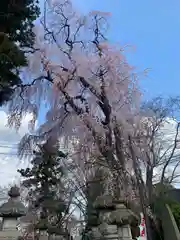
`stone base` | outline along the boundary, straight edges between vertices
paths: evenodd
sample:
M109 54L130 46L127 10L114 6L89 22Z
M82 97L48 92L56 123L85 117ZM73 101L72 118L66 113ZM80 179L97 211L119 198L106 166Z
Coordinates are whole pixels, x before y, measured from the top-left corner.
M109 240L134 240L131 238L122 237L124 238L119 237L117 234L112 234L110 235L104 236L104 239Z
M104 239L109 240L119 240L118 234L111 234L104 236Z

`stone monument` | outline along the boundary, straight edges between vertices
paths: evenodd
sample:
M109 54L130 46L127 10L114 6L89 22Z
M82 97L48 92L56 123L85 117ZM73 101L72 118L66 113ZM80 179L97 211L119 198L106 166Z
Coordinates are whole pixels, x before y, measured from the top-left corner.
M22 216L26 215L26 209L22 202L20 200L20 192L18 187L16 186L13 187L12 186L8 193L9 197L8 201L1 205L0 208L0 217L2 217L2 229L0 232L0 240L10 240L19 239L21 236L20 230L19 232L17 228L18 223L18 219Z
M127 208L125 201L121 200L115 201L113 201L112 196L108 196L103 195L105 196L98 197L94 205L94 211L92 215L92 219L91 223L92 223L91 229L88 233L88 235L89 239L94 240L130 240L135 239L138 235L138 230L139 220L140 220L138 216L134 214L131 210Z

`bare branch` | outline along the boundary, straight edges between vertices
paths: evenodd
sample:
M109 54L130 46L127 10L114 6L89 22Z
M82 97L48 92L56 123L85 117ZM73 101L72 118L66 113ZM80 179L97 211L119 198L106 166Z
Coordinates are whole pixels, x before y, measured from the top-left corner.
M161 183L163 182L165 175L165 173L166 169L170 162L172 158L177 147L178 138L179 134L179 129L180 123L179 121L176 128L176 132L174 141L174 145L169 157L168 158L168 159L165 164L162 171L161 179Z

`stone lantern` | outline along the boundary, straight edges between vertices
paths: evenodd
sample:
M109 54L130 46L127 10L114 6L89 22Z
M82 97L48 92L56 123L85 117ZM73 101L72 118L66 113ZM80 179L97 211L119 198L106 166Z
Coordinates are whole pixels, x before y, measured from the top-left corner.
M18 187L16 186L12 187L8 193L9 197L8 201L0 206L0 217L2 217L3 218L2 223L2 231L7 231L5 230L12 231L17 230L17 228L18 218L19 218L26 215L26 209L22 202L20 200L20 192Z
M124 240L125 239L129 240L132 239L136 239L139 235L137 231L140 228L138 227L140 218L135 214L134 213L134 212L127 208L126 203L125 201L121 199L122 200L114 201L114 202L116 209L117 210L112 211L110 215L109 216L109 223L111 224L115 224L118 228L118 234L119 238Z
M135 239L138 235L138 233L135 237L132 231L132 227L134 229L138 228L139 217L134 214L131 210L127 208L125 201L120 199L115 201L112 197L111 195L98 196L94 204L94 208L97 212L98 217L97 215L98 220L96 221L96 225L92 227L91 231L89 233L90 239L95 240L130 240Z
M58 229L56 226L52 227L54 226L50 226L48 230L50 236L50 240L63 240L67 239L65 238L66 236L65 231L62 231L64 230L59 227Z

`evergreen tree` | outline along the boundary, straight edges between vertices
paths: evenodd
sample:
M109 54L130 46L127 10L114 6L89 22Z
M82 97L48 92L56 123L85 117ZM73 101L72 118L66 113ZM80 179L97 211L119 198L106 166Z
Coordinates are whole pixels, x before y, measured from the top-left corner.
M34 20L39 16L40 12L37 0L2 0L0 8L0 106L10 99L13 93L14 93L14 89L17 85L21 84L21 80L19 76L19 69L27 64L25 54L25 49L33 47L35 36L33 32Z
M34 42L34 37L35 37L33 32L32 29L34 25L33 23L37 18L39 16L40 12L39 5L38 7L39 1L37 0L1 0L0 13L0 32L2 32L8 34L9 39L14 42L19 43L20 47L32 47L32 46Z
M64 188L62 180L64 172L62 167L61 160L67 156L63 152L59 151L57 146L49 147L49 141L44 144L38 146L39 150L34 152L34 157L31 162L32 166L31 168L22 169L17 171L25 178L23 184L29 189L29 193L31 196L32 201L31 204L35 210L40 213L40 218L37 227L40 228L47 228L49 232L58 233L62 232L62 221L63 213L65 213L67 208L62 196L64 191Z
M4 33L0 33L0 106L4 103L9 100L12 95L14 91L14 87L21 83L21 80L19 76L19 68L25 66L26 64L26 60L24 56L24 53L11 41L9 39Z
M94 173L87 179L85 193L87 202L86 209L86 214L85 218L86 224L84 229L82 232L82 239L85 240L90 240L91 238L91 236L89 236L89 231L91 231L93 226L97 226L98 222L99 213L94 209L94 204L96 200L96 198L104 194L105 190L104 180L106 179L105 172L103 168L101 167L94 169Z

